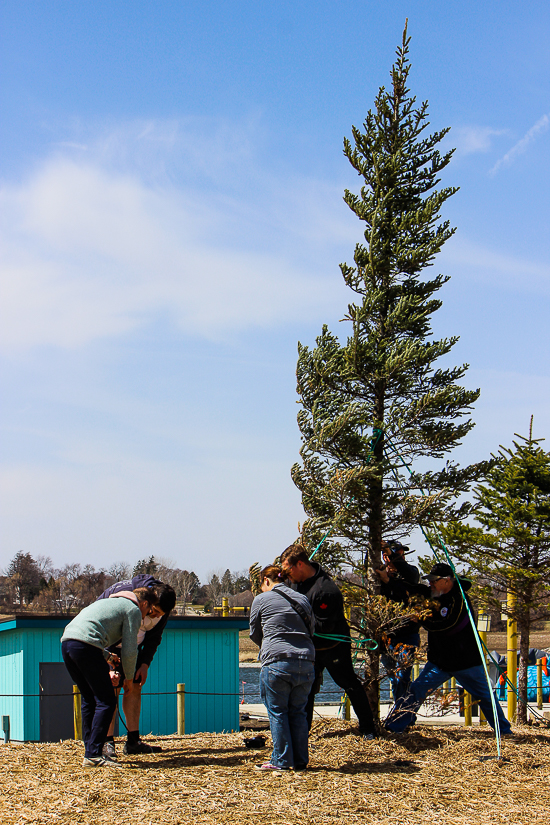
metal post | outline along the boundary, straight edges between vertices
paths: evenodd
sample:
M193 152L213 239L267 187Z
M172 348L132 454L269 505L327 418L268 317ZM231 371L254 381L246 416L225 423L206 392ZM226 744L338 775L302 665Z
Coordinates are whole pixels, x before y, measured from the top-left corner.
M413 678L415 681L418 677L420 672L420 664L419 662L415 662L413 666Z
M472 699L471 694L464 690L464 726L472 726Z
M517 705L516 691L517 685L517 621L512 617L515 609L517 599L516 594L508 589L507 596L507 677L509 681L507 695L507 715L510 722L514 721L516 715Z
M177 729L178 735L185 735L185 683L177 683Z
M542 710L543 706L543 692L542 669L542 659L537 659L536 666L537 664L537 708Z
M83 741L82 724L81 699L80 691L77 686L73 684L73 710L74 732L74 736L75 740Z
M349 697L348 698L347 693L344 698L344 719L348 721L350 721L351 717L351 705Z
M229 602L228 597L223 597L222 600L222 616L224 617L228 617L229 615Z
M483 658L486 659L485 648L486 650L487 636L487 632L484 630L478 630L480 638L483 644ZM485 716L480 707L479 712L480 726L487 726L487 721Z

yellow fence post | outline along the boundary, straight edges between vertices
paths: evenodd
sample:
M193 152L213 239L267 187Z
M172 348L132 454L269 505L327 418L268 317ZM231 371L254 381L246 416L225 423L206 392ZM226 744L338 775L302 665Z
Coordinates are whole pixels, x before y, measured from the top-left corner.
M472 726L472 699L471 694L464 690L464 726Z
M543 706L543 691L542 668L542 659L537 659L536 666L537 664L537 708L542 710Z
M516 691L517 685L517 622L512 616L514 612L517 599L516 594L508 589L507 596L507 676L508 680L507 695L507 715L510 722L514 721L516 715L517 705Z
M177 683L177 729L178 735L185 735L185 683Z
M228 617L229 615L229 602L228 597L223 597L222 600L222 616L224 617Z
M73 711L74 733L75 740L83 741L82 726L81 699L81 695L77 685L73 685Z

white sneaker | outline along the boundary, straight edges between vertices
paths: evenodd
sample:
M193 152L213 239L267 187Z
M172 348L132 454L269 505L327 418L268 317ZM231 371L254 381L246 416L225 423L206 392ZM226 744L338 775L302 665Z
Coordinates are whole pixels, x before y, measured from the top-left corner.
M82 764L82 766L86 768L109 767L113 767L120 768L121 766L117 761L110 758L102 755L97 757L84 757Z

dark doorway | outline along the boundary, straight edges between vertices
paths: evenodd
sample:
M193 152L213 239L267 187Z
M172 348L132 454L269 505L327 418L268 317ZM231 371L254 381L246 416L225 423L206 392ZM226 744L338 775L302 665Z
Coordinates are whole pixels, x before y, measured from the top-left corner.
M63 662L59 663L39 663L39 673L40 695L39 701L40 715L40 742L53 742L61 740L74 738L73 705L73 685L72 680Z

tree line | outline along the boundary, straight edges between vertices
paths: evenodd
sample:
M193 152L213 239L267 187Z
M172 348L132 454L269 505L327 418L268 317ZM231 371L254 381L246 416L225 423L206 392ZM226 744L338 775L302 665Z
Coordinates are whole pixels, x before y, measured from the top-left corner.
M177 609L183 613L186 605L200 605L207 611L222 603L221 598L228 597L231 603L239 603L248 606L252 599L248 574L228 570L211 573L203 585L194 572L178 568L169 563L151 556L137 561L133 566L125 562L114 563L109 568L96 570L93 565L67 564L59 568L54 567L49 557L19 551L13 558L0 577L0 611L4 613L27 611L47 613L74 613L91 603L106 589L115 582L129 579L138 574L149 574L174 588L177 598Z

